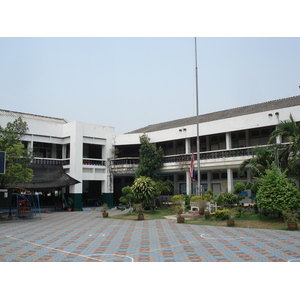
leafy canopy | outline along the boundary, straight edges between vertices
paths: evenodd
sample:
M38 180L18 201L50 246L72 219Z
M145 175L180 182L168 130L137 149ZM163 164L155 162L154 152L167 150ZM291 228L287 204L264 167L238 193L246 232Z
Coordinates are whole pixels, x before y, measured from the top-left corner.
M142 176L149 177L153 179L157 179L159 177L156 173L157 170L163 167L163 150L161 147L157 148L155 144L151 144L150 139L146 134L142 134L144 135L140 136L140 140L141 146L139 150L140 155L139 160L139 165L135 175L137 177L135 178Z
M20 139L25 134L28 129L27 123L19 117L13 122L8 122L5 128L0 126L0 151L6 151L6 167L5 174L0 175L0 182L1 188L5 188L8 183L13 184L27 182L31 181L33 177L32 169L29 168L30 163L33 156L31 151L25 148L23 144Z
M140 177L135 179L135 180L131 188L135 199L138 201L136 202L142 203L145 209L152 208L150 207L154 208L155 204L155 198L158 194L159 192L156 185L155 181L150 178L151 177L142 176Z
M285 210L289 210L298 209L300 202L300 192L294 182L290 180L286 177L286 171L282 173L279 168L273 165L271 169L267 170L265 175L259 180L259 188L257 193L256 202L259 208L263 211L267 213L279 213Z

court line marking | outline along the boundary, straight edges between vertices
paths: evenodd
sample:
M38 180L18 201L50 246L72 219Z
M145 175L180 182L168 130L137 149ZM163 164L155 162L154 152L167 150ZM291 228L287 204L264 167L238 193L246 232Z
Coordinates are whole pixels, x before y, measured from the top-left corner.
M206 237L203 235L208 235L208 236L211 234L204 234L206 233L200 235L200 237L202 237L204 239L220 239L233 240L233 239L235 240L244 239L244 237L235 236L221 235L218 237ZM219 234L214 234L217 235Z
M6 236L4 237L8 238L26 243L43 248L56 251L59 252L69 254L80 257L87 258L100 262L104 262L105 261L97 259L90 257L91 256L96 255L100 255L102 254L98 254L86 255L78 254L71 252L54 248L52 247L45 246L35 243L27 241L17 238L16 238L12 236ZM116 254L103 254L106 255L116 256L130 258L132 261L133 263L134 259L133 258L129 256L125 256Z

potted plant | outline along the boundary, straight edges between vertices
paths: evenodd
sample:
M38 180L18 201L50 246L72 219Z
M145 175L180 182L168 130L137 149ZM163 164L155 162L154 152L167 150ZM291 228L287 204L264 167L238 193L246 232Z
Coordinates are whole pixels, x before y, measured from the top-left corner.
M68 211L72 211L73 199L70 197L69 196L67 200L68 202Z
M174 207L175 212L176 210L177 216L177 223L184 223L185 220L183 216L180 215L184 212L184 202L182 201L178 201Z
M233 227L235 225L235 221L233 219L235 216L235 209L227 209L225 215L226 213L226 218L227 226L229 227Z
M299 216L299 214L297 210L284 210L282 213L284 218L288 225L288 229L293 230L297 230L298 228L297 223Z
M107 211L109 208L107 204L105 203L101 206L100 210L102 213L103 217L108 217L108 215L109 215Z
M201 199L199 201L199 213L200 215L204 215L206 204L207 204L207 200Z
M143 215L144 209L142 203L138 203L134 205L134 209L138 214L138 220L144 220L144 213Z

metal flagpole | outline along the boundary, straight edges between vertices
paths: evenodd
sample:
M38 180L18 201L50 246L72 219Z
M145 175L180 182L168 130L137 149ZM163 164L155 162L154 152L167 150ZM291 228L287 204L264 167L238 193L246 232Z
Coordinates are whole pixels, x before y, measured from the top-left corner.
M195 62L196 80L196 102L197 120L197 195L200 196L201 196L202 192L201 188L200 173L200 146L199 127L199 112L198 93L198 76L197 57L197 41L195 36Z

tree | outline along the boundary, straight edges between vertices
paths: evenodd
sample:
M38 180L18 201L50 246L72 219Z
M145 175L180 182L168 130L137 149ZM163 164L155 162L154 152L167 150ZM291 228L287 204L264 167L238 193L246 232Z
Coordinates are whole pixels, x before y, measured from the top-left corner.
M146 209L155 208L155 198L158 194L158 191L154 180L153 180L149 177L143 176L139 176L141 177L136 178L131 188L135 199L140 203L142 203L144 208Z
M282 169L288 168L291 173L295 175L299 178L300 176L299 168L300 166L300 124L296 123L291 114L289 120L282 121L278 124L276 129L272 133L269 140L269 143L274 143L277 137L281 136L285 136L288 142L289 143L287 147L283 149L280 153L280 160L282 164Z
M280 215L281 212L285 210L293 210L299 208L300 200L300 192L296 185L294 181L290 180L286 177L286 171L282 173L277 166L273 165L271 169L267 170L265 175L259 180L259 187L256 198L256 203L261 210L266 214L273 213Z
M135 178L142 176L149 177L153 179L157 179L159 177L156 173L157 170L163 167L163 150L161 147L157 148L155 144L150 144L150 139L146 134L142 134L144 135L140 136L140 140L141 146L139 150L140 156L139 161L139 165L135 175L137 177Z
M0 151L6 151L6 167L5 174L0 175L0 184L1 188L5 188L8 183L10 184L23 183L31 181L33 177L33 171L29 167L33 156L31 150L25 148L23 144L20 139L25 134L28 129L27 123L19 117L13 122L8 122L5 128L0 126Z
M122 188L122 190L123 196L119 199L121 203L126 204L124 205L129 205L130 209L130 212L132 212L132 205L134 201L134 197L132 189L130 186L126 186Z
M243 174L246 168L249 167L252 172L255 176L259 176L264 173L266 169L270 168L270 167L274 161L275 155L274 157L274 152L264 147L256 147L255 149L254 147L252 154L252 158L243 161L239 168L239 174Z

